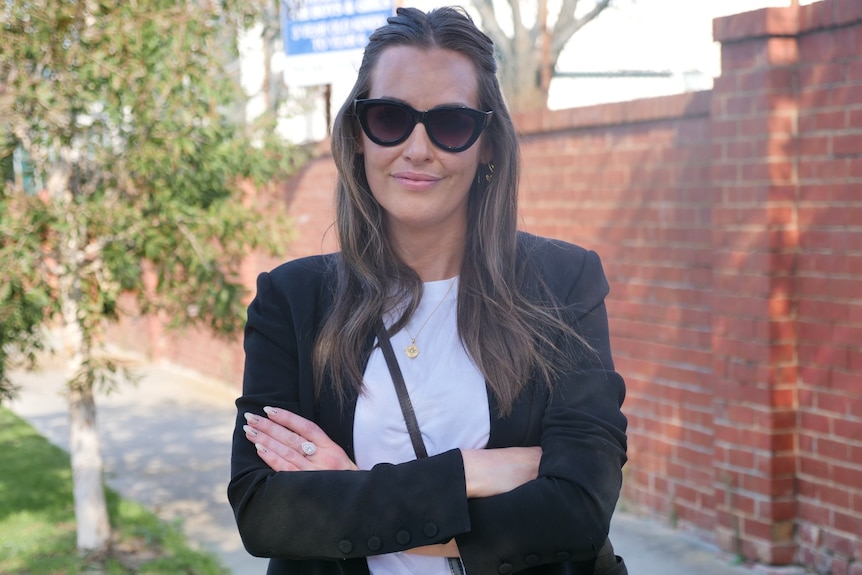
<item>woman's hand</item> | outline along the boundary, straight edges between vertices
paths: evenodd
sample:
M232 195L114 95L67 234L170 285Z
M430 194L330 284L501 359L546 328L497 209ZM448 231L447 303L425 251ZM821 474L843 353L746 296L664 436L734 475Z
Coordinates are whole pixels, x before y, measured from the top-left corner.
M428 556L443 557L460 557L460 552L455 540L454 538L447 543L423 546L406 550L405 553Z
M255 444L259 457L272 469L276 471L358 470L357 466L349 458L341 447L330 439L316 424L288 410L270 407L264 407L268 418L263 418L251 413L244 413L247 423L243 428L249 441ZM309 443L314 447L312 454L306 454L302 445Z
M464 463L467 497L471 498L486 497L496 495L510 491L528 482L537 478L542 451L540 447L512 447L508 448L484 449L461 450Z

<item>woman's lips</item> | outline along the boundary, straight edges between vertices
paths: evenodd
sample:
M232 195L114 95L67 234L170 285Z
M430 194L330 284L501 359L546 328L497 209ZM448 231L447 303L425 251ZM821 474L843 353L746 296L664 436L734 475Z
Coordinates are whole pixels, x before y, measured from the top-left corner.
M432 175L412 172L401 172L394 173L392 177L403 187L409 190L416 191L422 191L427 190L434 186L441 178Z

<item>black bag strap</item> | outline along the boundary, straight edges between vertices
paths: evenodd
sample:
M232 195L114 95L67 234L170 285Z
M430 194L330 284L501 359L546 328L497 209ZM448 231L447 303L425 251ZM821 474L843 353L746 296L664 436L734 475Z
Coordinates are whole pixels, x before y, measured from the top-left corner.
M392 378L414 450L417 458L424 458L428 456L415 414L403 376L394 353L388 333L382 321L377 326L377 338Z
M377 327L377 334L378 342L382 351L393 381L399 401L400 406L417 459L428 458L427 452L403 376L394 353L386 327L381 320ZM448 557L447 562L452 575L464 575L464 569L459 557Z

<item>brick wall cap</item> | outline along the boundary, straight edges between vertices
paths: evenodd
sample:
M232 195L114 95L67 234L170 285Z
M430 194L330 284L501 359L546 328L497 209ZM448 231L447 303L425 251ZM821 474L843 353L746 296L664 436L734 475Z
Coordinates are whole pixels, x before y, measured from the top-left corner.
M728 43L773 36L793 36L813 31L848 26L862 22L862 3L857 0L834 0L817 2L803 6L771 7L749 12L717 18L713 20L713 38L719 42Z
M862 3L857 0L833 0L829 1L821 1L800 7L800 32L807 32L816 30L847 26L862 22Z
M512 113L516 131L520 134L542 133L662 120L675 118L704 117L710 115L712 91L708 90L621 102L610 103L558 110L541 110L526 112Z
M713 19L713 36L715 41L725 43L736 42L772 36L797 36L800 31L800 25L799 6L773 7Z

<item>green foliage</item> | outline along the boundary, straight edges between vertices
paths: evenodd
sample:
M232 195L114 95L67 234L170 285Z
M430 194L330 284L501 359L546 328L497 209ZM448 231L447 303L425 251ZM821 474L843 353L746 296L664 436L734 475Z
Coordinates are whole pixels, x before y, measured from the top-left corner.
M278 254L287 240L285 212L269 205L264 215L252 190L293 170L303 157L272 136L271 125L248 126L241 120L243 97L234 78L236 31L254 21L264 1L110 0L8 0L0 15L0 158L8 158L15 147L30 158L47 189L31 197L10 182L0 194L0 267L4 280L0 293L0 391L4 383L3 370L15 348L28 354L40 346L40 325L59 318L77 322L83 334L82 350L86 358L97 346L102 322L118 318L122 294L134 294L142 311L164 310L177 324L200 323L226 335L243 324L242 287L237 280L241 261L252 249ZM146 284L141 269L148 266L157 273L155 285ZM85 370L98 363L87 361Z
M0 275L3 279L0 283L0 400L12 394L13 388L6 375L5 368L14 364L16 359L31 363L35 360L35 353L42 348L41 327L44 320L56 311L54 289L45 275L40 273L40 261L44 255L41 251L43 242L52 226L54 215L50 207L36 197L12 196L8 189L0 188Z
M127 575L131 573L152 574L180 573L188 575L223 575L226 571L215 558L191 549L177 527L165 523L139 505L122 499L113 491L107 492L111 522L115 528L114 554L96 566L80 556L75 545L75 530L71 472L68 454L49 443L22 420L6 409L0 408L0 504L0 573L12 575L17 574L92 573L97 566L104 573Z

